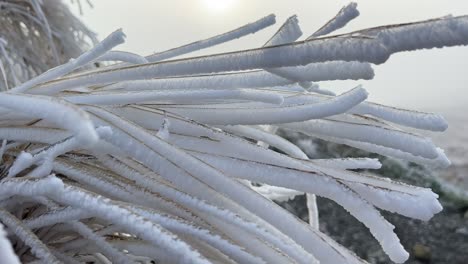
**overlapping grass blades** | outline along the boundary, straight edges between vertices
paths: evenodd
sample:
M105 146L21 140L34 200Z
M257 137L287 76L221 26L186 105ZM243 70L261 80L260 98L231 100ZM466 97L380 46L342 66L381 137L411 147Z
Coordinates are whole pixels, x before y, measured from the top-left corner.
M117 31L78 58L18 85L0 96L0 137L2 141L3 172L0 187L0 220L11 232L10 239L19 258L26 262L35 261L75 263L87 261L111 261L119 263L159 261L165 263L362 263L366 262L319 231L314 195L330 198L341 205L366 226L394 262L402 263L409 257L390 224L380 215L379 208L414 218L428 220L442 209L435 194L429 189L410 186L383 178L357 173L351 169L380 167L379 161L369 159L310 160L298 147L273 133L278 127L353 146L369 151L433 166L448 166L449 160L428 138L402 130L401 126L438 131L446 130L447 124L440 115L393 108L366 101L368 93L360 86L338 96L323 95L308 89L322 80L371 79L373 75L371 64L381 64L394 52L468 44L468 17L448 17L420 22L368 29L341 35L320 37L344 26L357 15L356 5L352 4L340 11L338 15L304 41L296 41L302 33L296 17L291 17L263 47L227 53L181 59L174 57L250 34L272 24L275 16L270 16L225 34L146 57L111 50L123 41L124 33ZM305 223L275 204L272 199L282 199L302 193L308 194L311 223ZM89 70L85 67L94 61L119 60L123 62ZM251 182L263 184L254 187Z

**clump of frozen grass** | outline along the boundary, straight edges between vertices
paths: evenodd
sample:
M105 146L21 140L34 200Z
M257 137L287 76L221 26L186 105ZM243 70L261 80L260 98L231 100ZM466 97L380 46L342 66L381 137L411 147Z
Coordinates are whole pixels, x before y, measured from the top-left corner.
M0 66L5 74L0 74L1 78L0 89L5 90L13 87L49 69L65 62L69 59L77 56L93 44L98 43L95 35L71 13L66 4L61 1L53 0L0 0Z
M336 96L318 86L320 80L371 79L374 75L371 65L383 63L395 52L468 44L468 17L448 17L413 23L367 29L336 36L320 37L344 26L358 14L355 4L351 4L305 41L296 41L302 34L295 16L288 19L264 46L248 50L175 60L171 58L253 33L274 23L274 16L269 16L227 33L145 57L111 49L123 42L124 34L118 30L81 56L3 92L0 98L0 132L3 173L0 185L0 220L8 229L16 253L23 262L43 261L49 263L109 262L124 263L157 261L168 263L365 263L360 258L319 231L315 195L331 199L341 205L366 226L394 262L401 263L408 259L408 254L393 231L394 227L381 216L380 209L427 221L443 209L431 189L410 186L384 178L357 173L352 169L379 169L378 160L365 158L317 160L311 159L296 146L274 133L279 128L294 130L315 137L384 155L432 166L449 166L448 158L428 138L405 131L392 125L443 132L448 127L442 116L379 105L367 101L367 92L359 85L347 92ZM274 203L306 192L311 223L304 223ZM91 63L110 60L119 62L91 70L85 68Z

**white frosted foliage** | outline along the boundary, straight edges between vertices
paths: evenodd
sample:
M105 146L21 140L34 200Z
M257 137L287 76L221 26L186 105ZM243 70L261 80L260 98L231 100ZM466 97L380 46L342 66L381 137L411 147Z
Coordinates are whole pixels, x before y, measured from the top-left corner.
M9 240L8 239L4 230L3 225L0 225L0 255L2 259L5 263L14 264L19 264L20 262L18 258L14 252L13 248Z
M293 42L299 38L302 34L302 32L299 26L299 22L297 18L298 17L294 15L286 20L286 21L270 39L266 42L264 46L273 46Z
M323 26L313 34L309 37L309 39L318 37L324 35L326 35L334 31L343 27L350 21L355 18L359 16L360 13L357 9L357 3L351 2L351 3L341 9L336 16L329 21Z
M239 38L244 36L250 34L254 33L275 23L275 15L270 15L253 22L245 25L241 27L220 35L215 36L207 39L194 42L180 47L157 53L147 56L146 59L151 62L158 61L170 58L216 45Z
M117 30L111 34L105 39L101 42L97 44L94 48L84 53L75 59L70 59L68 63L58 66L16 87L11 90L17 92L23 92L36 85L45 82L49 81L56 78L64 75L95 60L117 45L118 45L124 42L124 38L125 36L121 30Z
M110 51L99 57L99 61L120 61L135 64L147 63L149 61L144 57L133 53L121 51Z
M394 227L378 211L383 210L426 221L442 210L437 194L428 189L408 185L378 176L382 163L377 159L367 157L311 159L316 138L427 166L447 167L450 163L443 151L428 138L405 127L441 132L447 129L447 123L441 115L391 107L367 101L368 93L358 82L347 92L337 95L325 89L320 81L369 80L374 77L373 64L382 64L395 52L444 47L468 44L468 17L447 17L419 22L371 28L338 35L330 35L359 15L356 3L351 3L305 41L297 41L302 33L297 16L290 16L262 47L193 57L190 53L255 33L275 23L275 16L271 15L226 33L147 56L112 49L124 41L124 33L119 29L80 56L26 81L14 75L15 60L10 58L8 42L0 41L0 51L5 58L0 65L6 87L13 87L0 95L0 222L0 254L11 263L82 263L243 263L345 263L360 264L366 262L319 230L321 222L316 196L325 197L334 201L365 225L393 262L402 263L410 257L394 231ZM284 201L306 194L309 223L294 216L272 201ZM31 1L37 16L30 16L44 25L43 36L56 38L55 29L44 22L50 12L42 12L43 1ZM279 135L288 130L299 132L310 144L296 144ZM94 68L92 63L106 61L103 66ZM50 46L50 53L60 55ZM373 175L366 174L365 170L373 170Z

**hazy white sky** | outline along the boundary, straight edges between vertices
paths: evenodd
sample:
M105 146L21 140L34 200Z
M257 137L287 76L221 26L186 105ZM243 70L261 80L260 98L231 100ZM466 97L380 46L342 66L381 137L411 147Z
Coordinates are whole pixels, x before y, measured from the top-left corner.
M191 55L228 51L261 46L273 34L286 18L294 14L298 15L304 36L309 35L335 15L337 11L350 1L338 0L166 0L95 0L93 9L85 8L83 21L102 38L117 28L123 28L128 41L117 49L130 51L144 55L178 46L227 31L272 13L277 15L277 24L256 34ZM416 109L421 108L431 110L468 109L468 47L457 47L448 49L421 51L394 55L385 65L375 66L376 76L373 81L325 83L322 87L341 92L361 82L370 93L370 97L373 101ZM361 15L339 32L343 32L390 23L408 22L449 15L461 15L468 14L468 0L357 0Z

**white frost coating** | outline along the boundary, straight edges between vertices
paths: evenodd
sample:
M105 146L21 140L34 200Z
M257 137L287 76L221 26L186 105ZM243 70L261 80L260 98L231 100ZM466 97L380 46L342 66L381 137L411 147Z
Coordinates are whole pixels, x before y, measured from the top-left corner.
M423 220L428 220L435 214L442 210L441 204L437 201L438 195L434 193L429 189L422 188L411 186L405 184L392 181L388 179L375 176L357 173L349 171L343 171L332 168L318 168L322 173L326 174L349 187L370 203L382 209L401 214L410 217Z
M276 235L267 231L253 223L248 222L237 215L225 209L218 208L203 201L174 189L168 185L161 183L163 182L152 180L147 173L155 174L150 171L146 171L147 174L143 175L138 172L115 160L101 156L100 158L107 166L141 185L146 187L151 190L179 203L182 205L199 211L201 217L206 216L213 216L226 223L229 223L242 229L247 231L247 234L252 234L271 244L282 250L290 256L294 257L298 260L306 260L312 262L314 259L309 255L303 251L302 247L297 247L293 244L285 237ZM204 219L212 224L209 218Z
M338 114L345 112L363 101L367 98L367 93L362 87L358 87L330 100L314 104L303 104L273 107L237 108L218 108L214 105L201 108L195 107L179 107L175 108L162 106L159 108L191 118L199 122L214 125L236 125L240 124L245 125L274 124L289 122L298 122L306 120L321 118Z
M290 189L274 186L267 185L263 185L261 186L251 186L253 190L254 190L260 194L271 200L274 200L280 202L284 202L294 198L296 196L304 194L304 192L302 192Z
M393 231L394 226L387 222L373 206L356 194L338 182L334 183L332 179L326 179L317 175L314 177L304 177L301 172L290 173L287 168L283 168L272 165L268 165L250 161L209 155L198 153L192 153L198 158L213 165L218 169L224 172L230 172L227 175L256 182L264 183L276 186L284 187L315 194L334 200L348 210L351 214L368 227L373 235L380 243L385 251L393 261L400 263L406 260L409 255L402 246L398 238Z
M169 130L170 122L168 118L165 118L162 124L160 129L159 130L156 135L162 139L167 141L168 140L170 135Z
M311 162L316 164L320 166L333 168L350 170L357 169L380 169L382 165L378 159L364 158L343 158L339 159L313 159Z
M103 41L99 43L90 50L84 53L75 59L70 59L69 62L51 69L44 73L10 90L13 92L21 93L37 85L54 79L69 73L74 70L87 64L95 60L107 52L114 47L124 42L125 34L121 30L117 30L104 39Z
M60 141L40 151L30 158L25 154L29 153L22 152L9 171L8 177L14 177L18 173L34 164L43 163L27 175L34 177L42 177L47 175L51 173L52 167L52 163L55 158L60 155L75 149L79 148L79 143L75 137L71 137L62 141ZM22 155L28 158L22 161ZM17 162L21 162L18 165Z
M374 71L369 63L358 62L334 61L319 63L313 63L303 66L290 67L272 68L268 69L269 72L296 82L303 83L313 81L346 80L351 79L355 80L360 79L368 80L374 78Z
M34 160L33 156L30 153L22 151L15 160L13 164L9 169L7 177L13 177L26 168L27 168L33 164Z
M160 62L148 62L138 55L101 49L102 53L87 58L88 62L121 58L123 63L61 75L76 60L40 76L44 81L31 86L28 93L54 94L54 97L13 97L7 91L0 101L0 138L3 142L4 161L12 176L19 173L20 179L4 178L0 183L0 203L28 227L34 226L37 236L46 242L61 241L53 246L68 254L58 257L65 262L84 261L118 262L151 261L144 255L128 253L129 261L106 240L112 235L127 242L142 240L134 247L147 254L150 246L171 263L200 263L263 262L278 264L294 262L300 264L317 262L315 256L322 263L361 263L360 259L319 231L314 193L333 199L342 205L367 226L393 260L401 263L408 257L389 224L381 217L377 208L426 221L442 209L432 190L397 183L388 179L354 172L349 169L377 169L382 165L375 159L347 159L309 160L302 150L273 133L279 127L296 126L317 137L423 163L446 166L449 162L442 151L425 138L401 131L384 121L437 131L446 130L446 123L440 116L397 109L365 102L366 92L360 88L339 96L323 96L315 81L372 78L374 73L369 62L382 63L394 52L447 45L468 44L468 16L367 29L337 36L316 38L293 43L301 33L294 15L277 32L263 48ZM306 192L311 225L300 221L260 194L279 199ZM158 56L175 56L233 37L237 32L230 33L173 50ZM352 3L320 30L316 36L340 27L353 17ZM39 179L33 177L48 175L52 169L65 181L81 188L65 186L52 176ZM19 256L31 255L29 248L21 243L15 246ZM51 198L67 208L61 211L49 204ZM252 189L249 180L267 184ZM84 218L92 229L79 223ZM252 27L236 31L247 34ZM26 208L33 208L32 214L24 214Z
M120 181L113 175L102 171L97 168L93 168L85 165L77 166L70 162L61 160L54 163L54 170L86 186L89 186L101 193L102 193L110 197L119 197L120 200L166 211L177 216L184 217L188 219L192 219L190 214L185 209L178 207L171 201L163 199L156 195L152 195L144 189L133 186L124 181Z
M431 113L427 113L391 107L369 102L364 103L359 105L352 109L351 110L352 113L361 114L368 114L398 124L410 127L427 130L436 131L444 131L448 128L448 124L446 120L440 115Z
M0 97L0 106L6 108L11 109L26 114L31 117L35 118L39 118L50 121L60 126L73 132L81 144L86 145L90 145L98 141L98 136L90 119L87 113L74 105L57 98L35 95L4 93Z
M350 188L359 193L361 197L378 207L391 212L397 212L402 215L420 220L427 221L442 210L442 205L437 201L438 196L429 189L415 188L416 195L403 193L398 197L392 196L389 191L357 183L346 183Z
M38 196L45 195L63 187L62 181L57 178L53 176L49 176L43 178L37 179L15 178L4 180L0 183L0 197L5 198L16 194L24 196Z
M25 226L31 229L34 229L56 224L61 223L69 222L74 220L78 220L87 218L92 217L92 214L86 212L86 211L80 209L76 209L69 207L65 207L67 208L55 209L47 212L37 217L30 219L24 221Z
M373 37L375 36L392 52L410 51L416 49L423 49L438 48L446 46L466 45L468 37L468 16L453 17L449 16L438 19L434 19L420 22L404 24L401 26L394 26L382 27L368 30L360 31L360 33Z
M424 158L433 159L438 156L437 148L430 139L405 132L397 130L392 130L375 126L358 123L344 122L331 119L324 119L320 120L311 120L299 123L280 124L281 127L300 132L310 135L315 136L315 135L333 137L350 140L369 143L399 150L412 154L416 156L420 156Z
M57 260L55 256L53 255L45 244L30 230L24 226L22 222L13 215L0 207L0 218L1 222L7 226L20 240L30 247L31 252L35 255L40 259L45 262L53 264L60 264L61 262ZM4 261L3 256L2 257L2 261Z
M30 93L52 94L71 88L116 82L185 75L191 75L247 70L262 68L273 68L304 65L334 60L382 63L386 61L390 55L383 45L377 42L360 38L331 38L274 46L251 50L169 61L104 70L97 72L79 74L67 77L41 85L32 89Z
M84 238L89 240L93 242L112 263L121 264L127 264L131 262L131 258L124 253L118 250L106 241L106 239L98 234L97 234L90 228L86 225L80 222L74 221L68 224Z
M112 135L113 131L112 133L112 128L109 126L100 126L96 128L97 133L101 136L104 137L106 137Z
M376 153L384 156L393 157L399 159L410 161L418 164L425 165L436 168L447 168L451 163L447 157L442 149L436 148L437 153L437 157L433 159L424 158L419 156L414 155L400 150L377 145L365 142L361 142L333 137L315 134L313 136L324 140L346 145L360 149L365 150L372 153Z
M299 22L296 15L289 17L286 21L280 28L264 45L265 46L272 46L284 44L292 42L298 39L302 34L302 32L299 26Z
M322 27L314 33L309 37L306 39L312 39L321 36L326 35L343 27L350 21L359 16L360 13L357 9L357 3L353 2L351 2L351 3L341 9L336 16L329 21Z
M415 200L410 196L419 195L414 189L407 187L397 186L386 181L378 180L380 178L365 176L367 175L354 175L350 173L345 173L341 171L317 167L313 162L302 162L302 164L298 164L286 156L278 157L276 158L272 155L266 155L268 154L266 150L258 148L261 152L250 149L247 148L246 152L234 155L241 159L247 159L262 163L268 163L273 162L276 166L293 167L302 172L311 170L313 172L321 171L328 174L328 177L336 178L340 181L346 184L356 182L380 189L395 191L389 195L385 195L390 203L395 203L396 207L389 207L379 202L379 206L390 211L397 211L401 214L406 215L408 211L412 213L411 217L427 219L426 209L429 209L432 215L438 212L439 208L435 207L431 209L429 205L437 203L432 195L429 200ZM220 146L207 146L208 150L198 150L204 152L208 151L209 153L214 148L220 148ZM233 153L223 151L216 155L233 155ZM409 193L410 197L401 198L398 194ZM410 202L409 207L400 204L404 200ZM182 145L183 148L191 148L190 146ZM243 145L242 148L248 147L248 145ZM417 209L412 206L417 204ZM405 208L411 208L409 211ZM368 201L373 203L373 200ZM269 152L272 154L275 152Z
M249 89L219 90L205 90L207 89L197 90L192 89L186 90L157 90L151 91L129 92L121 93L117 92L95 93L84 95L67 96L62 98L74 104L98 104L102 105L111 104L126 104L155 101L158 102L185 103L189 103L202 102L208 100L226 100L231 99L256 101L273 104L282 104L284 98L279 94L273 93L273 92Z
M264 154L260 155L261 156ZM185 129L187 129L186 127Z
M14 177L20 172L34 164L43 163L27 175L29 176L38 177L42 177L50 174L53 160L58 156L73 150L83 148L76 139L75 137L71 137L63 138L62 133L53 133L52 136L55 136L54 142L46 142L52 144L31 156L31 154L26 152L21 152L20 154L13 163L9 170L7 177ZM97 127L96 132L100 135L108 135L112 133L111 127ZM103 142L93 145L94 148L100 148ZM33 128L31 132L37 130ZM58 138L59 142L55 142Z
M251 34L263 29L274 24L275 22L275 15L272 14L253 22L245 25L229 32L206 39L191 43L180 47L157 53L147 56L146 59L151 62L154 62L170 58L188 53L206 48L213 46Z
M366 101L358 105L349 111L349 113L363 115L371 115L393 123L399 124L405 126L421 129L435 131L444 131L447 129L448 125L445 119L441 115L410 110L393 107L388 106ZM332 96L310 94L307 96L296 97L296 103L307 103L318 102L334 97ZM285 104L290 100L286 97Z
M246 142L238 138L224 134L220 131L210 130L193 122L185 121L184 130L181 130L181 126L180 119L172 119L174 131L188 131L193 134L200 135L196 141L194 137L190 137L193 142L187 141L188 137L181 142L177 142L177 134L172 137L170 142L182 148L220 155L230 156L260 162L266 162L286 167L293 167L302 170L313 167L315 171L324 169L317 169L315 165L310 161L302 162L291 158ZM145 112L138 112L138 116L140 116L144 119L136 119L136 122L151 129L158 129L158 127L152 124L158 119L158 114L150 115L146 115ZM151 122L144 122L150 118ZM357 178L353 181L360 181ZM334 162L338 165L337 161Z
M288 157L250 143L242 139L202 125L190 120L186 119L167 113L167 117L171 119L171 132L184 134L189 133L193 136L182 138L184 142L177 142L182 136L179 134L173 134L171 137L171 143L185 149L195 150L223 155L229 155L237 157L242 157L253 160L260 161L271 161L287 167L293 164L298 164L297 160ZM134 122L148 129L155 130L159 129L166 114L162 111L140 106L133 106L129 108L127 106L123 109L112 109L125 117L132 118Z
M148 63L148 60L144 57L134 53L122 51L109 51L103 55L99 57L98 61L120 61L135 64L141 64Z
M14 252L13 248L9 240L8 240L6 232L5 232L2 224L0 224L0 254L1 258L4 263L13 264L20 264L20 262L17 256Z
M211 223L210 221L208 222L216 228L218 228L222 229L225 234L230 235L230 232L226 233L226 228L225 224L221 225L216 225L216 222L220 223L231 222L237 223L238 226L239 222L235 220L239 219L238 218L237 216L232 214L228 214L228 212L221 212L221 213L223 217L220 218L223 220L219 221L216 221L214 225L213 224L214 219L211 216L213 216L213 209L216 209L212 207L208 210L203 210L204 214L200 215L203 216L207 213L210 215L210 217L207 217L208 220L211 220ZM172 198L176 198L177 201L182 202L181 204L185 204L186 203L184 198L177 195L175 195L175 197L173 192L172 195L169 196ZM258 234L258 231L255 231L256 228L257 230L259 229L251 224L246 225L251 227L246 229L256 232L253 233ZM193 202L189 208L195 208L200 206L199 202L195 202L194 204ZM62 173L69 175L70 175L68 171L68 174L67 172L60 169L59 171ZM157 187L160 191L160 185L157 185ZM245 227L246 222L241 226ZM254 250L256 253L260 253L258 251ZM144 182L148 183L148 179ZM285 251L292 255L289 251ZM304 257L301 259L309 259ZM119 196L119 198L124 198L121 196ZM146 187L149 184L145 184ZM252 227L254 227L253 231L252 228ZM188 197L186 196L184 197L186 198ZM158 183L161 184L163 183ZM261 236L264 237L266 236ZM281 263L283 262L278 262Z
M99 90L115 90L119 89L128 91L139 90L145 90L188 89L222 89L245 88L257 88L283 86L293 84L297 81L284 78L263 70L253 70L253 71L226 73L207 75L180 77L121 82L99 88ZM336 61L329 62L309 64L305 66L295 67L289 67L271 68L270 71L280 72L291 75L291 78L304 82L314 81L314 82L331 80L364 79L373 79L374 73L369 63Z
M254 70L254 71L226 73L207 75L180 77L173 77L147 80L125 81L102 87L98 90L115 90L119 89L128 91L137 90L150 90L185 89L221 89L244 88L254 88L267 87L292 84L292 82L283 78L274 75L265 71L259 70Z
M294 157L304 159L308 158L306 154L301 151L298 147L285 139L281 137L263 130L247 126L217 126L227 132L232 133L236 135L242 136L264 142L271 146L275 147L288 154Z
M269 145L277 148L283 152L290 155L291 157L308 160L308 157L304 152L292 143L278 136L263 130L252 128L245 126L229 126L227 127L220 127L224 130L232 133L233 132L237 135L243 136L260 141ZM267 198L278 201L286 201L293 198L297 195L303 194L300 192L284 188L273 186L264 185L260 187L256 187L252 186L253 189ZM309 211L309 222L311 226L317 229L319 228L319 223L318 210L316 202L316 198L314 194L306 194L308 213Z
M309 220L309 224L313 227L317 229L319 229L319 213L316 200L316 196L313 194L306 193L306 203L308 211Z
M233 52L176 60L137 65L80 74L38 86L29 92L34 93L53 94L65 89L106 83L172 76L189 75L254 69L304 65L315 62L323 62L333 60L370 62L377 64L384 63L392 54L403 50L389 50L380 39L343 36L335 37L314 39L294 43ZM468 17L457 17L449 20L455 26L449 27L443 27L443 32L437 32L437 40L427 43L411 39L407 41L412 45L404 45L406 50L415 50L425 48L451 46L468 44ZM437 21L427 21L419 24L429 28ZM426 34L431 33L430 29Z
M319 85L314 83L313 83L310 85L311 86L305 89L309 92L331 96L335 96L337 95L333 92L329 90L323 89L321 89Z
M144 217L158 223L163 227L173 232L191 236L205 242L221 251L238 263L266 263L257 257L255 257L248 253L243 249L216 235L211 234L208 230L192 225L188 222L177 218L161 214L155 211L143 210L140 208L133 208L131 209Z
M81 208L93 213L98 217L108 220L120 225L160 247L166 249L176 256L181 263L198 263L209 264L200 255L181 240L177 240L174 236L155 224L150 222L126 208L122 207L108 199L88 193L75 187L67 186L60 191L54 194L51 198L56 199L61 202L76 207Z
M201 186L197 186L196 181L191 180L190 175L197 176L201 181L206 182L209 186L222 192L230 198L235 200L241 205L266 220L296 241L320 260L327 262L334 263L346 260L353 263L359 263L359 260L352 254L334 242L326 236L288 214L273 203L267 200L257 199L260 197L246 186L236 181L231 180L219 174L219 171L214 170L212 166L202 162L185 152L153 137L149 137L144 130L141 130L129 123L123 123L110 114L96 108L89 108L89 111L98 114L134 137L138 138L148 146L144 154L144 158L139 155L138 158L148 166L154 168L154 163L156 160L157 156L150 156L149 150L155 151L165 159L158 158L159 162L163 162L164 165L158 164L157 172L162 169L164 173L169 173L171 181L176 180L176 177L182 176L184 182L178 182L178 186L182 188L183 184L189 184L184 190L190 192L195 191ZM205 189L206 192L196 192L199 196L214 202L219 202L220 196L217 197L216 193L210 193L210 189ZM120 144L121 147L126 147L129 152L134 144ZM177 170L172 170L166 167L173 164L177 164ZM180 168L186 171L190 171L190 174L181 174ZM143 154L141 151L133 150L132 155L140 153ZM120 141L112 140L113 144L119 144ZM255 204L249 201L257 201ZM167 158L171 162L166 162ZM225 203L223 206L229 205Z
M293 42L297 40L302 34L302 32L299 27L298 20L296 16L291 16L293 17L288 18L284 24L280 28L272 37L263 47L268 46L272 46L285 44ZM276 69L276 73L268 68L264 70L277 76L285 78L293 82L293 83L297 81L288 77L290 76L281 75L282 71L280 69Z

